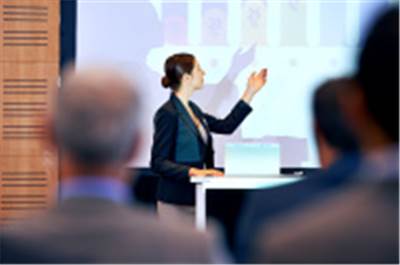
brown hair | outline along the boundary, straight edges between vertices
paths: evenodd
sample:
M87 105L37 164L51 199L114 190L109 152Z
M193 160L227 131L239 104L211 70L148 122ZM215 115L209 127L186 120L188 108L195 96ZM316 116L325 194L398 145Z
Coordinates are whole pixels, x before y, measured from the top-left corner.
M194 67L195 63L195 58L192 54L184 53L178 53L180 54L175 54L167 58L167 59L164 65L165 76L161 79L161 83L164 88L170 88L173 90L177 90L181 83L182 76L186 73L189 74L191 73Z

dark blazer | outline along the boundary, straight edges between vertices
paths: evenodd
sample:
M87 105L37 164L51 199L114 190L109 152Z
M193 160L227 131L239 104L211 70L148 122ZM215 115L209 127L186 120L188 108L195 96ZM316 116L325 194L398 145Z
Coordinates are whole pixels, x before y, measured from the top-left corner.
M306 176L304 180L291 184L271 189L250 191L243 205L238 223L237 233L235 240L235 256L238 262L243 263L249 262L248 257L250 250L253 246L255 235L259 234L263 224L268 222L271 219L307 205L320 198L326 196L327 193L337 190L354 182L352 177L358 168L360 162L360 158L357 152L345 154L327 169L319 172L314 175Z
M18 225L6 227L0 234L1 249L0 254L0 260L4 263L98 263L141 263L213 263L212 249L214 236L210 233L205 234L197 232L190 226L183 223L163 223L159 221L156 215L137 205L130 207L102 198L82 198L69 199L61 203L58 207Z
M202 124L207 133L207 144L203 141L198 130L180 100L172 93L169 100L157 110L154 120L155 131L154 134L151 158L151 167L154 172L160 175L157 194L158 200L170 203L184 205L194 205L194 185L190 183L188 172L191 167L202 168L214 168L214 155L211 132L223 134L230 134L235 130L252 110L248 104L241 100L236 104L228 116L223 119L218 119L212 116L202 112L198 106L190 101L189 105Z
M270 223L264 225L259 234L255 235L257 242L248 263L324 264L399 264L399 177L398 172L390 177L371 180L367 178L363 180L366 175L361 175L359 180L344 188L328 194L323 200L315 201L308 206L269 221Z

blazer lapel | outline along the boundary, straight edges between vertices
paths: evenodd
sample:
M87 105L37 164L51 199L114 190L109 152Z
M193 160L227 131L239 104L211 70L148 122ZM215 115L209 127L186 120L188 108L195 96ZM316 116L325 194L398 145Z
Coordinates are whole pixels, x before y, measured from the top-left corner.
M185 125L189 128L191 132L195 134L196 136L201 138L200 134L194 123L183 105L177 97L173 94L171 94L171 99L178 113L180 118L184 121Z
M194 103L190 102L189 103L189 104L195 114L198 118L205 129L207 134L207 142L210 142L211 134L210 135L210 130L208 126L208 124L202 112L201 111ZM204 143L203 139L202 142Z

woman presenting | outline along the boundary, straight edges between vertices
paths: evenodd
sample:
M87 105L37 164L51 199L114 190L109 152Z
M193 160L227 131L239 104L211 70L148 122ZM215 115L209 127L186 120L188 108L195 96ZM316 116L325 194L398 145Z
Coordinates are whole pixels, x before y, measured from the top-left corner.
M157 193L157 210L161 219L178 221L184 219L194 220L194 184L190 184L190 176L223 176L222 172L214 169L213 149L211 132L222 134L231 134L252 110L249 104L253 97L266 83L267 70L263 69L258 73L250 74L245 92L228 116L223 119L218 119L202 111L190 98L194 92L201 89L203 85L205 73L194 56L190 54L182 53L170 56L166 61L164 67L165 75L162 79L162 86L172 90L169 100L159 108L155 115L154 122L155 129L151 157L151 169L160 175Z

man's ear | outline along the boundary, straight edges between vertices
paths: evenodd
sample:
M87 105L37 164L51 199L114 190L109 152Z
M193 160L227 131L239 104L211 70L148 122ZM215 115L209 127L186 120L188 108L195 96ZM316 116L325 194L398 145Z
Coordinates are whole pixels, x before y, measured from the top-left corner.
M365 99L360 87L359 84L354 83L353 85L338 95L338 102L343 113L343 117L349 129L353 132L356 137L358 137L360 132L364 129L365 123L368 116Z
M322 168L327 168L332 165L332 164L335 160L337 155L337 153L336 149L329 144L324 135L318 123L314 121L314 132L316 144L318 152L318 156L321 167Z

